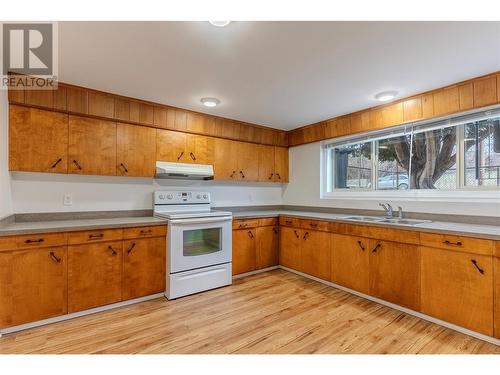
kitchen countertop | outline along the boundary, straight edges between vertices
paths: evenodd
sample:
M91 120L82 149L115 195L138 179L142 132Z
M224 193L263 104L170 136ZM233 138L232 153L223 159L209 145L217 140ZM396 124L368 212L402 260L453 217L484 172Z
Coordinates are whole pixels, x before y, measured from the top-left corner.
M492 225L485 225L462 223L435 221L414 225L389 224L385 223L367 222L341 219L351 215L347 214L329 213L309 211L299 211L282 209L264 210L254 210L250 209L246 212L245 210L233 212L233 217L238 219L266 217L272 217L284 215L310 219L318 219L332 221L338 221L355 224L390 228L394 227L399 229L428 232L470 236L496 240L500 240L500 226Z

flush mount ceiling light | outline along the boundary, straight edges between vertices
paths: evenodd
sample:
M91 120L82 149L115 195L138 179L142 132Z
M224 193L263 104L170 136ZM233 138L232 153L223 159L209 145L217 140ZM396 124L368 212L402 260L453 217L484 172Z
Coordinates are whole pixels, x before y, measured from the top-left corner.
M379 100L377 101L385 102L391 100L395 98L397 94L397 91L383 91L385 92L381 92L375 95L375 99Z
M228 25L232 21L207 21L214 26L219 27L224 27Z
M207 107L216 107L219 103L220 105L220 100L216 98L209 97L205 97L200 100L203 105Z

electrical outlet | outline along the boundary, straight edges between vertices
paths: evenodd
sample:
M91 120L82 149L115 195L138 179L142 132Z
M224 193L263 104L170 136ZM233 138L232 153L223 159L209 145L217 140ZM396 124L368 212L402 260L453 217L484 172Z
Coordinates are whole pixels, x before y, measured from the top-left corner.
M72 195L71 193L66 193L63 198L63 205L67 206L71 206L73 204Z

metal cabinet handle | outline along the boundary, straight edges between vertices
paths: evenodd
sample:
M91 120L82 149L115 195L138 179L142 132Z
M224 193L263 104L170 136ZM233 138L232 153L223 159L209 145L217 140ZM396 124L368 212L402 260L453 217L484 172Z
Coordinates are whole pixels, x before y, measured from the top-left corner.
M152 230L150 229L148 230L141 230L140 233L141 235L145 235L153 233L152 232Z
M196 161L196 159L195 155L191 152L190 151L190 156L194 162L195 159Z
M269 179L273 179L272 178L274 174L275 173L271 173L268 179L271 180Z
M443 243L447 245L456 246L462 246L462 242L461 241L453 242L448 241L450 240L445 240Z
M43 238L38 238L40 239L33 240L31 239L25 240L25 244L41 243L45 241L44 240Z
M253 239L254 237L254 236L252 232L253 231L248 231L248 233L249 237Z
M372 249L372 253L376 253L379 248L381 248L381 244L379 243Z
M297 232L298 231L294 230L294 233L297 239L298 238L300 237Z
M120 163L120 165L123 169L125 173L128 173L129 172L125 165L122 163Z
M357 243L362 251L365 251L365 247L359 239L357 242Z
M131 247L127 250L127 253L130 254L132 252L136 245L136 243L132 243Z
M62 158L59 158L54 164L53 163L51 167L52 169L56 168L56 167L62 160Z
M471 260L472 263L477 269L481 274L484 274L484 270L482 268L481 269L477 263L478 262L474 259Z
M292 221L290 220L285 220L285 224L290 225L292 224Z
M308 238L309 234L309 232L305 232L304 236L303 237L304 241L305 240Z
M239 228L244 228L248 226L248 224L246 223L240 223L239 226Z
M58 258L55 254L54 252L50 252L49 255L51 258L55 263L59 263L61 262L61 258Z
M184 151L182 151L177 158L177 160L178 162L183 155L184 155Z
M236 171L233 170L230 176L230 178L234 178L234 176L236 172Z
M112 255L117 255L117 251L114 249L113 248L110 244L108 247L109 251L110 249L112 253Z
M78 170L82 170L82 168L76 160L73 160L73 162L77 168Z
M273 228L273 232L276 234L278 234L278 230L274 227Z
M239 172L242 178L245 178L245 176L243 172L244 171L241 171Z
M89 234L88 239L91 240L99 239L104 237L104 234L102 233L98 234Z
M276 176L279 177L277 178L281 180L280 174L278 173L276 173Z
M309 223L310 227L315 228L317 228L318 224L316 223Z

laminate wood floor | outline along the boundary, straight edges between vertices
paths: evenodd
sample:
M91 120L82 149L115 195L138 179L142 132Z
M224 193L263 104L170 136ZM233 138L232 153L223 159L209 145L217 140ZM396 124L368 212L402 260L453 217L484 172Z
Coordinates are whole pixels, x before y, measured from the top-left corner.
M0 339L0 353L496 353L500 353L499 347L316 282L283 270L276 270L236 280L231 286L171 301L162 298L7 335Z

